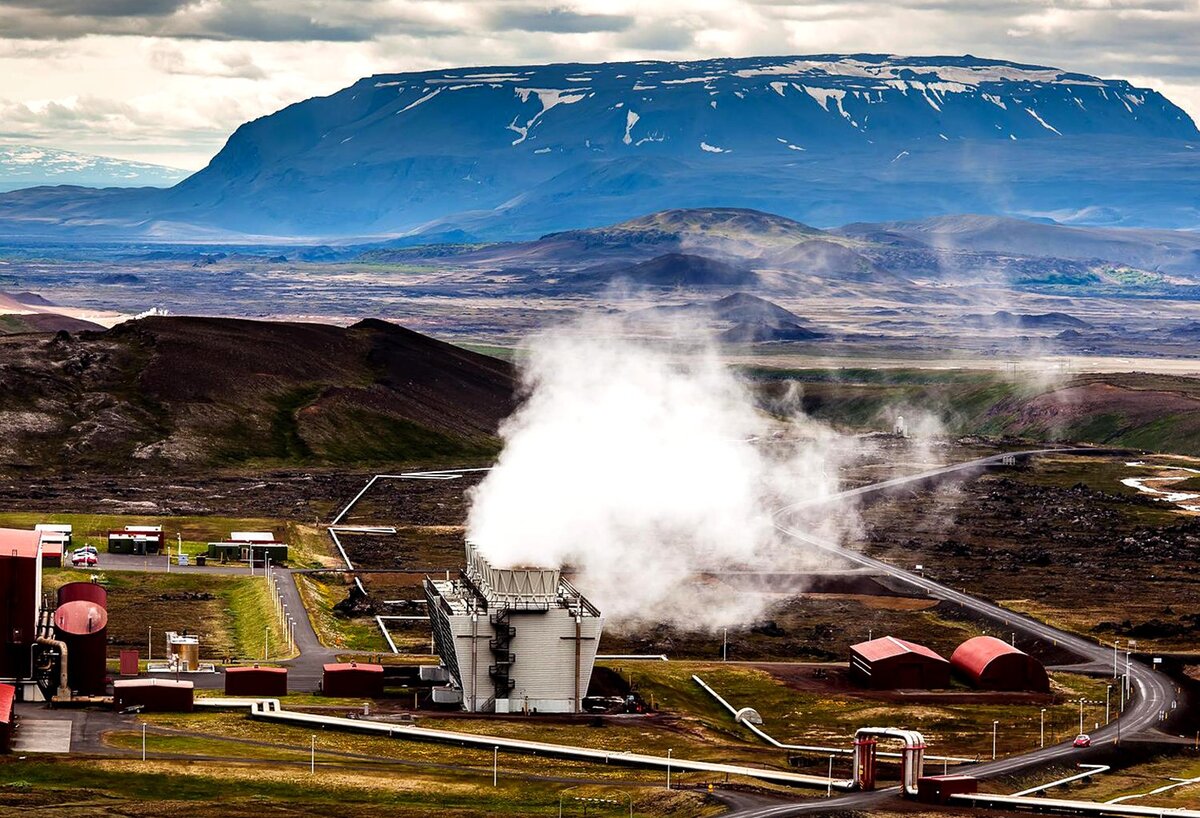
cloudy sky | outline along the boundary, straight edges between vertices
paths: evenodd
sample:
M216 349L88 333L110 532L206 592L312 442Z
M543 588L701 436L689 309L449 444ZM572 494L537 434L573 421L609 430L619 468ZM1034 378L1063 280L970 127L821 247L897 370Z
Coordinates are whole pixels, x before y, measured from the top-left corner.
M1108 77L1121 77L1163 92L1200 119L1200 0L828 0L822 3L775 0L573 0L546 3L536 0L0 0L0 142L43 145L191 168L202 167L239 123L308 97L331 93L368 74L452 66L655 58L678 60L701 57L850 52L975 55L1045 64Z

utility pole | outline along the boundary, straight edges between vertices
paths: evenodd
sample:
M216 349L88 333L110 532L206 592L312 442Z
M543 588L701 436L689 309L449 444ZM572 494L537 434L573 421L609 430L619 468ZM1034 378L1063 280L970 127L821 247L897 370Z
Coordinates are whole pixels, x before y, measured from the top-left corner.
M1106 707L1105 716L1105 724L1107 725L1111 719L1110 711L1111 703L1111 695L1112 685L1106 685L1106 699L1105 703Z
M998 721L993 720L992 743L992 759L995 760L997 756L997 739Z
M310 775L315 774L315 743L316 735L311 735L310 756Z
M666 789L671 790L671 763L672 749L669 748L667 754L666 779Z
M728 645L727 636L727 627L723 629L723 635L722 658L723 662L727 661L727 643Z
M1083 712L1084 704L1085 699L1081 697L1079 701L1080 708L1079 711L1079 734L1084 734Z
M493 774L493 787L496 787L498 782L498 745L494 747Z
M832 771L834 759L834 755L830 754L828 761L829 763L828 768L827 791L827 798L832 797Z
M1041 748L1045 748L1045 717L1046 709L1041 707L1040 716L1040 744Z

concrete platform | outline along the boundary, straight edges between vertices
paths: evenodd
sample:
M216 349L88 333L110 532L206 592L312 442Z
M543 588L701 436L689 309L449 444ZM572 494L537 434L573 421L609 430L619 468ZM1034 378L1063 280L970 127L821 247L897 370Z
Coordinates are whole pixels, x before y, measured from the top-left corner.
M13 733L12 752L17 754L24 753L49 753L64 754L70 752L72 740L72 724L71 720L53 719L21 719L18 729Z

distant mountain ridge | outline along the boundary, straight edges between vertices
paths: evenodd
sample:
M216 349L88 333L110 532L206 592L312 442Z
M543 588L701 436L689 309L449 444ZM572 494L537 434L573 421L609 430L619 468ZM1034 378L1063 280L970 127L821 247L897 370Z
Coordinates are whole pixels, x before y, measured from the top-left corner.
M159 165L30 145L0 145L0 192L45 185L75 185L91 187L170 187L188 176L190 171Z
M452 69L368 77L331 96L307 100L239 127L206 168L167 191L55 197L32 191L0 198L0 228L170 235L205 229L282 236L402 234L489 238L528 238L563 228L615 222L649 210L723 206L766 210L816 224L919 218L953 212L1012 213L1163 226L1200 226L1194 190L1200 132L1187 114L1156 91L1060 69L969 57L910 57L858 54Z

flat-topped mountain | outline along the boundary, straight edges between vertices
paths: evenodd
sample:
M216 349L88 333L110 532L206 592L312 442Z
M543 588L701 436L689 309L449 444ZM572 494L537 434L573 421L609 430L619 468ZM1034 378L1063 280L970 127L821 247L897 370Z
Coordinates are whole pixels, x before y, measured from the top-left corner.
M356 235L396 233L525 238L567 227L611 222L656 209L723 206L758 208L821 225L957 212L1084 211L1166 225L1200 220L1187 183L1198 173L1191 142L1200 142L1200 132L1185 112L1159 93L1120 80L977 57L916 57L858 54L450 69L368 77L333 95L307 100L240 126L207 167L166 191L106 191L102 197L28 192L0 198L0 228L16 230L202 235L204 230L270 235ZM1160 183L1153 208L1119 183L1126 173L1135 173L1140 185Z

